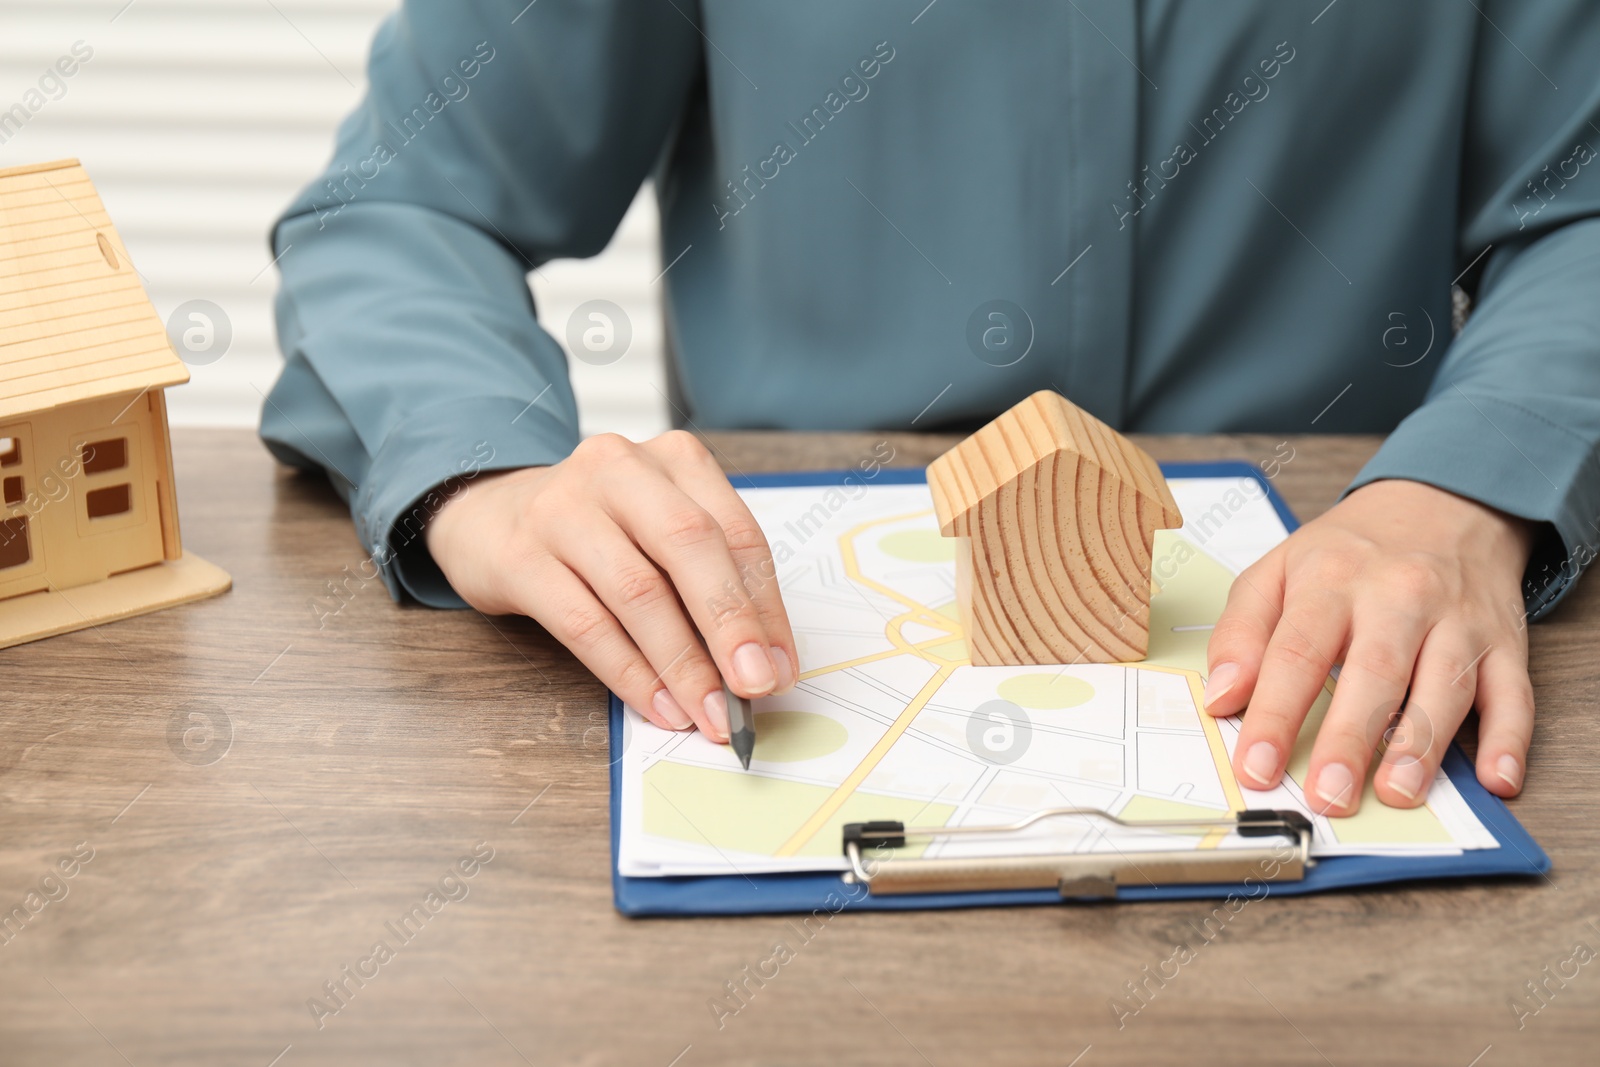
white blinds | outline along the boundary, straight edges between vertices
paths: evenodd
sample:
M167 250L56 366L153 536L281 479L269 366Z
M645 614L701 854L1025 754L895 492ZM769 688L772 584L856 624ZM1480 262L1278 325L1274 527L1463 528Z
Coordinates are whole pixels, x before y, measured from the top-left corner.
M231 349L217 361L192 367L193 381L169 395L174 423L251 426L279 364L271 321L271 299L277 283L266 244L267 228L297 190L326 162L336 124L359 100L370 37L393 0L76 0L0 0L0 167L76 156L90 172L163 318L186 300L208 299L222 308L234 326ZM542 320L562 340L573 308L590 299L607 299L622 307L632 322L633 341L626 356L611 365L573 367L587 432L612 429L639 438L666 426L658 289L650 283L660 269L653 199L641 197L606 253L589 261L552 263L533 282Z

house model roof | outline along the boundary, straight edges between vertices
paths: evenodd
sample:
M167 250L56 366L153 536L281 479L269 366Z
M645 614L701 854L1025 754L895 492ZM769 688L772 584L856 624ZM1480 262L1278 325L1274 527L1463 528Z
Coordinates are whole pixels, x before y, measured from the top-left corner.
M942 531L946 537L964 533L970 514L1005 486L1050 455L1062 452L1073 453L1124 483L1140 498L1140 520L1150 517L1152 529L1182 526L1182 516L1155 461L1103 422L1051 390L1041 390L999 416L928 466L928 477Z
M188 369L178 358L89 177L76 159L0 170L0 419L109 395L175 385L188 380Z

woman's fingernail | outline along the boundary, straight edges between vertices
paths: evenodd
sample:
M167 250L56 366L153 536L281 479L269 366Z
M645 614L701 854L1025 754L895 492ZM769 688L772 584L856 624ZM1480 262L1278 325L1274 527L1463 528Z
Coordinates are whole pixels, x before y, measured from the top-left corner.
M737 647L732 656L732 663L741 687L747 696L760 696L773 690L776 685L773 662L763 647L758 642L747 642Z
M704 702L704 706L707 717L711 723L716 741L727 741L729 728L728 711L726 700L719 688L708 694Z
M1333 762L1324 765L1318 773L1316 791L1318 796L1324 803L1324 815L1329 809L1345 806L1352 798L1354 786L1354 778L1350 769L1341 763Z
M785 690L791 687L795 681L794 671L790 660L785 650L775 645L770 649L776 675L778 690Z
M688 728L691 724L691 719L665 688L657 691L652 700L653 710L674 730L682 730Z
M1508 754L1503 754L1496 763L1496 772L1498 777L1505 782L1514 790L1520 789L1523 775L1523 769L1521 764L1515 756Z
M1259 786L1264 788L1269 786L1278 769L1279 755L1276 746L1267 741L1257 741L1247 750L1243 766L1244 772Z
M1230 661L1220 664L1210 673L1203 692L1203 705L1208 708L1232 689L1237 680L1239 673L1239 667Z
M1425 768L1420 760L1411 756L1403 756L1389 765L1387 780L1388 786L1409 800L1415 800L1421 793L1425 784Z

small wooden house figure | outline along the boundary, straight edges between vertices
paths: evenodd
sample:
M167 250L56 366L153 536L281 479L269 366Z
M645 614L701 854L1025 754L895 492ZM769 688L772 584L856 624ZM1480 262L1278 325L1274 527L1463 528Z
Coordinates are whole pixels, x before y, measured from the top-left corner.
M220 593L231 586L227 573L181 549L163 389L189 379L84 168L74 160L0 170L0 648Z
M942 533L959 538L957 588L972 664L979 665L1137 661L1147 654L1154 530L1181 526L1183 519L1156 463L1142 449L1058 394L1049 390L1035 393L934 461L926 471Z

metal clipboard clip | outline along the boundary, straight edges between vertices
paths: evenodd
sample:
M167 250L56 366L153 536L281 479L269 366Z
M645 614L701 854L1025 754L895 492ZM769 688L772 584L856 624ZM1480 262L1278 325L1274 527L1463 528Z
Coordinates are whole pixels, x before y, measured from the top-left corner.
M1237 884L1253 878L1263 882L1300 881L1315 861L1310 858L1312 822L1298 811L1255 809L1213 819L1128 821L1094 808L1053 808L1039 811L1017 822L1003 825L908 828L896 821L854 822L843 826L843 851L851 866L844 876L845 883L865 885L872 895L1055 888L1063 898L1113 898L1121 885ZM1063 816L1088 816L1134 830L1232 831L1243 837L1279 837L1278 847L931 858L893 858L882 853L904 847L908 840L931 840L1017 833L1043 820Z

